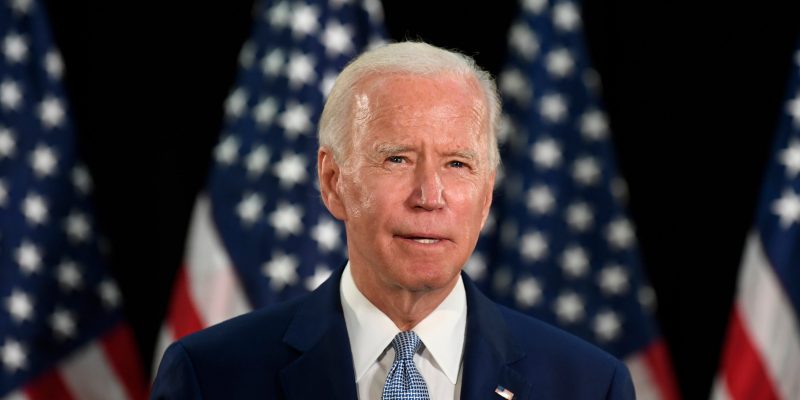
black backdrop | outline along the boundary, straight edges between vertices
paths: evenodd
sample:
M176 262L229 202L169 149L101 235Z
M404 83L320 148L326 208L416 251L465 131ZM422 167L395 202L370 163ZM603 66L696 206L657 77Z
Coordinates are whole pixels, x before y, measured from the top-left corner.
M603 81L605 99L622 174L628 180L632 213L646 266L659 299L658 316L671 353L682 392L686 398L706 398L717 363L733 294L741 250L756 203L759 184L771 143L800 26L800 1L732 3L608 1L585 0L584 21L590 52ZM159 325L165 313L172 279L181 257L192 201L204 182L212 148L222 125L222 102L234 80L238 49L249 34L252 1L170 5L155 3L93 4L51 1L45 2L66 67L67 88L78 133L79 147L94 178L97 216L109 244L112 270L125 296L127 316L136 333L145 365L149 366ZM468 53L495 74L504 60L506 33L517 7L510 1L476 2L453 1L383 0L391 37L420 39Z

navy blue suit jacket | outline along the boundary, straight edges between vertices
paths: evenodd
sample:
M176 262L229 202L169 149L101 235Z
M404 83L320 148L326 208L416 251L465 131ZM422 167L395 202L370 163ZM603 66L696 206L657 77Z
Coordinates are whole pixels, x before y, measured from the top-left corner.
M240 316L181 339L168 348L161 362L151 395L153 399L357 399L351 351L339 294L340 270L315 291L298 299ZM464 279L468 308L461 394L462 399L500 399L494 389L501 385L514 393L513 400L536 399L634 399L635 395L628 370L620 361L584 341L532 318L493 303L480 292L465 274Z

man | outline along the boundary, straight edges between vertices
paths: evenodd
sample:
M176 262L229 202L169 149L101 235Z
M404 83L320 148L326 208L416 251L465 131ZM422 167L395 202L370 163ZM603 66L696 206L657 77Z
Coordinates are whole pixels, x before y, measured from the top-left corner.
M473 251L491 205L492 191L499 159L496 137L500 106L493 80L467 57L420 43L397 43L364 53L346 68L338 78L324 107L319 130L318 173L322 200L330 212L345 224L349 262L314 292L302 298L227 321L176 342L166 351L153 388L153 398L386 399L626 399L634 397L630 374L621 362L575 337L489 301L460 270Z

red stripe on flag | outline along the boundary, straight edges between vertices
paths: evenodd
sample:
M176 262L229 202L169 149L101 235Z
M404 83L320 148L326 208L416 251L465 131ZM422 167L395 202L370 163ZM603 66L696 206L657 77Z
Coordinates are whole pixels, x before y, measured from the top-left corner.
M117 327L113 328L101 341L104 352L116 375L122 382L130 399L137 400L144 400L147 396L146 389L146 385L139 356L136 350L136 345L129 327L124 323L120 323Z
M177 275L169 312L168 315L168 320L176 339L197 331L204 327L201 319L196 309L190 292L188 274L186 265L183 265L179 270Z
M41 375L25 386L24 391L30 400L50 400L54 399L67 400L72 400L74 397L67 387L65 383L55 369L54 368Z
M669 400L677 400L681 398L678 393L676 380L672 372L671 363L665 344L662 339L658 339L651 344L644 352L644 358L654 380L662 396L662 399Z
M732 314L722 361L724 380L732 399L750 399L769 400L778 398L758 352L753 345L743 323L741 314L737 305Z

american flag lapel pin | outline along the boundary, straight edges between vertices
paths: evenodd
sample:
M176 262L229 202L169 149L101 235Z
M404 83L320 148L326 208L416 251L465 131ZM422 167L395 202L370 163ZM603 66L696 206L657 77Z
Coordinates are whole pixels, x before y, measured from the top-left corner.
M495 390L495 393L499 395L501 397L507 400L509 400L513 399L514 393L502 386L498 385Z

